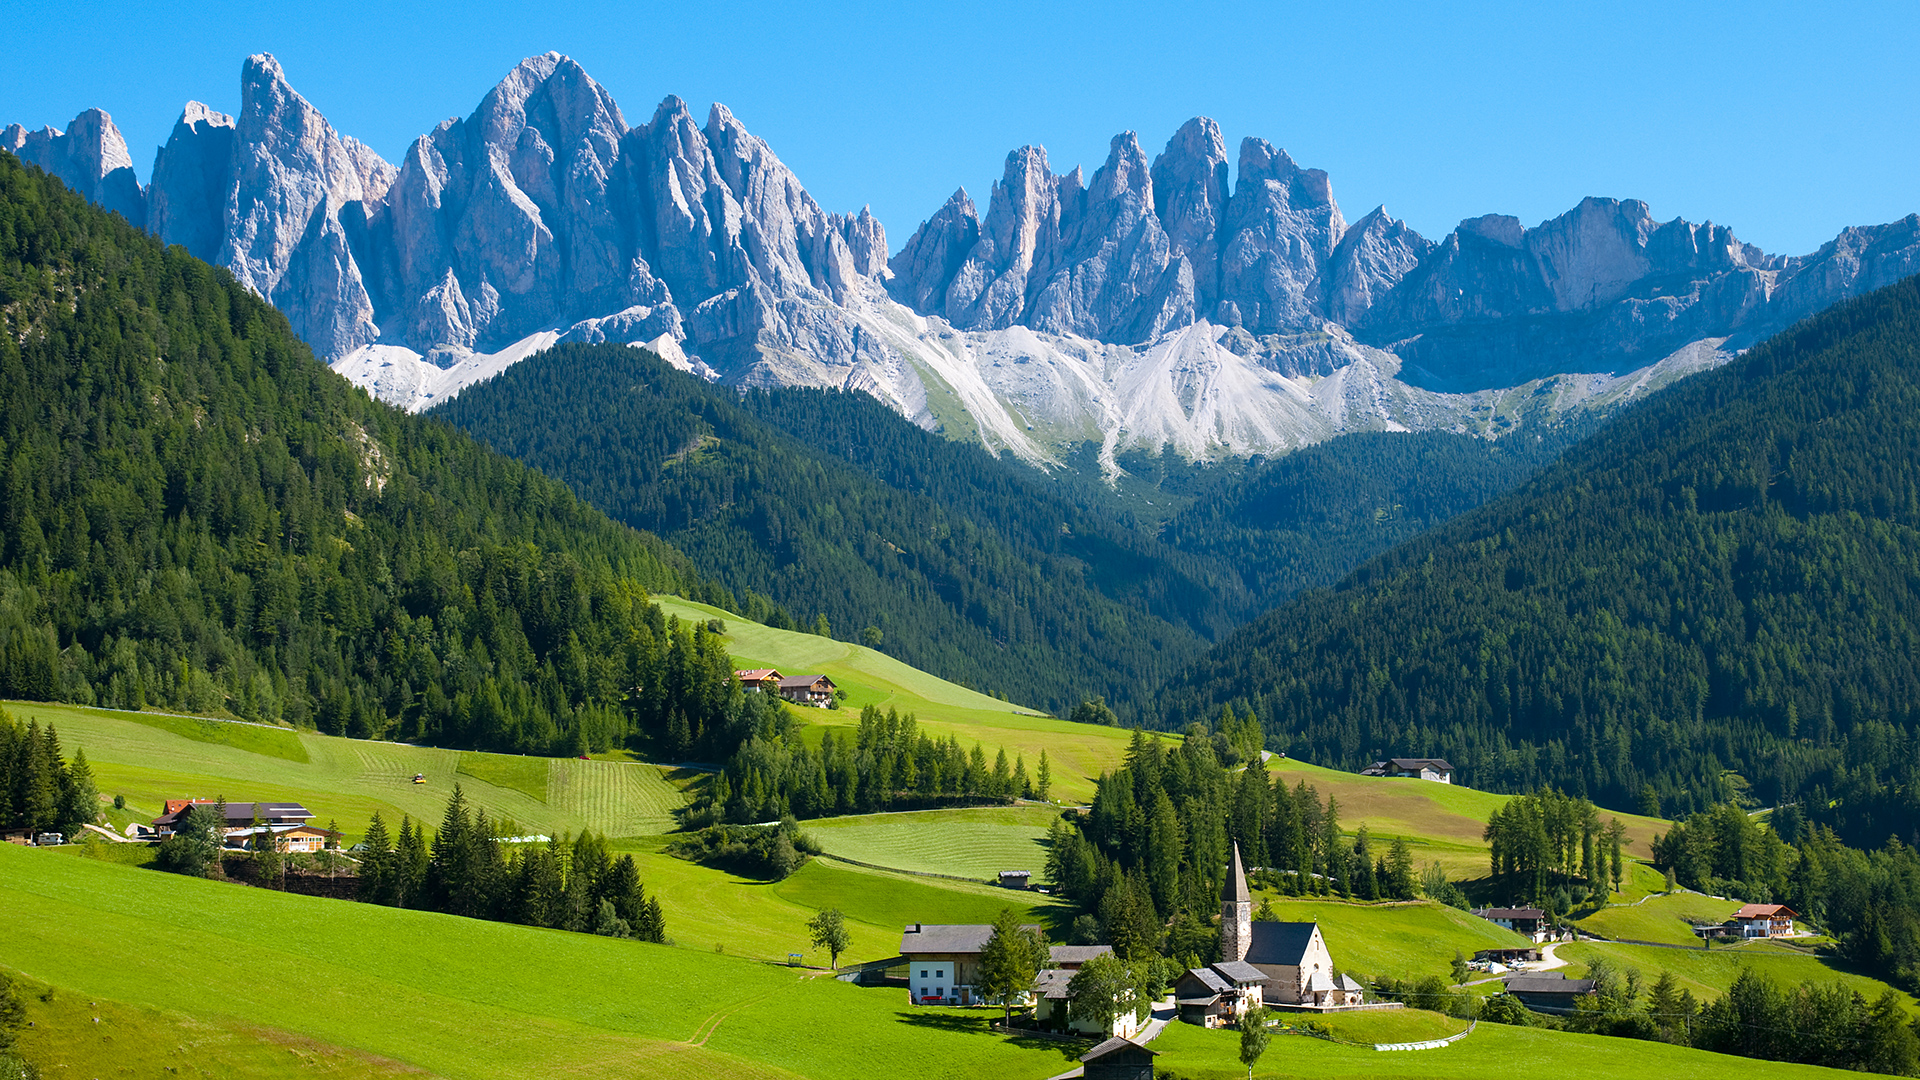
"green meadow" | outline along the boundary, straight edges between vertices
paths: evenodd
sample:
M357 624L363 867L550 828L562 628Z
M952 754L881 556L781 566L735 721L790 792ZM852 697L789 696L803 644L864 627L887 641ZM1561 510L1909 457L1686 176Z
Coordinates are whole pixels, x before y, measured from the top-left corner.
M1681 985L1702 1000L1720 997L1744 969L1750 969L1784 987L1811 981L1825 986L1839 982L1862 994L1870 1003L1890 988L1889 984L1830 965L1823 955L1773 942L1758 941L1710 948L1667 948L1599 942L1581 942L1559 946L1556 954L1569 961L1569 976L1579 977L1595 957L1603 956L1619 965L1638 969L1649 986L1661 970L1671 971ZM1917 1007L1913 997L1903 993L1899 994L1911 1012Z
M669 596L654 596L652 600L666 612L686 620L722 619L730 652L737 668L775 668L787 675L826 674L847 694L838 708L798 711L817 728L855 729L860 711L868 705L915 714L923 731L941 739L953 734L966 749L979 741L989 758L1004 748L1010 759L1023 754L1031 776L1044 750L1052 773L1052 796L1056 801L1083 802L1092 798L1095 777L1120 766L1131 732L1058 720L938 678L876 650L809 634L763 626L717 608Z
M1697 1080L1769 1080L1799 1077L1838 1077L1856 1074L1807 1066L1789 1065L1715 1054L1663 1044L1483 1023L1465 1038L1441 1049L1385 1052L1302 1036L1275 1036L1253 1072L1254 1079L1299 1077L1308 1080L1375 1080L1386 1077L1414 1080L1485 1080L1492 1077L1552 1076L1559 1080L1617 1080L1624 1077L1664 1076ZM1173 1023L1153 1042L1159 1074L1191 1080L1246 1080L1248 1069L1238 1061L1238 1036L1232 1031L1207 1030Z
M310 1075L306 1056L343 1063L346 1075L388 1075L415 1070L446 1077L634 1077L871 1077L875 1061L938 1062L935 1074L957 1077L1047 1076L1067 1068L1069 1057L1059 1046L1014 1044L984 1033L985 1013L914 1009L898 989L863 989L810 972L729 955L289 895L0 845L0 904L11 926L33 928L0 942L0 963L63 997L110 1001L126 1032L83 1019L95 1037L117 1038L139 1073L159 1073L159 1057L195 1057L168 1018L181 1012L218 1040L265 1041L284 1049L279 1068L258 1048L227 1052L256 1075ZM52 1026L32 1029L29 1053L71 1053L99 1063L103 1045ZM76 1075L71 1062L42 1058L49 1075ZM830 1037L800 1036L823 1020Z
M1448 975L1455 949L1470 959L1478 949L1519 947L1529 944L1524 937L1463 911L1429 901L1372 903L1286 897L1256 889L1255 903L1270 901L1280 921L1318 921L1337 970L1368 980L1380 974L1412 978L1427 974Z
M34 929L0 939L0 959L31 991L23 1049L52 1076L386 1077L416 1075L473 1078L660 1076L862 1078L882 1073L957 1078L1047 1077L1071 1068L1078 1046L1002 1039L986 1030L989 1010L918 1009L897 989L861 989L816 973L700 948L677 948L289 895L0 845L0 904L11 924ZM1547 1072L1572 1078L1665 1074L1709 1079L1814 1076L1820 1070L1724 1057L1656 1044L1484 1025L1448 1049L1389 1053L1298 1036L1276 1035L1255 1077L1470 1077ZM1201 1080L1242 1078L1235 1034L1172 1024L1153 1044L1161 1072ZM783 884L802 892L869 893L862 918L894 919L919 902L910 883L835 882L832 868L813 864ZM1438 1037L1459 1030L1458 1022L1427 1013L1338 1016L1335 1035L1361 1043Z
M948 809L837 817L808 821L805 827L828 854L859 862L911 872L941 874L994 882L1001 870L1028 870L1036 883L1044 879L1045 841L1049 826L1059 812L1042 806L1023 806Z
M657 767L632 763L499 755L357 740L282 728L39 703L10 702L5 706L17 719L55 725L66 753L84 749L102 795L125 795L131 810L126 820L146 820L159 815L166 799L226 797L230 802L297 800L315 813L318 824L335 820L353 843L377 809L395 830L403 813L437 825L453 785L459 782L470 801L519 832L553 835L590 829L615 836L660 834L674 828L672 812L685 798ZM411 783L415 773L425 775L425 784Z
M1716 924L1724 922L1740 905L1737 901L1718 900L1693 892L1684 891L1661 895L1651 895L1637 903L1604 907L1576 920L1581 929L1604 937L1690 946L1699 944L1699 938L1691 931L1694 924Z

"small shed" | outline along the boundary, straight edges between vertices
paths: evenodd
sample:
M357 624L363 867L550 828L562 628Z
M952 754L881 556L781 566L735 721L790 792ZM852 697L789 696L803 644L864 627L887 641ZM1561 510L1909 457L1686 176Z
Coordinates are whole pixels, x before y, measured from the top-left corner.
M1158 1053L1128 1038L1114 1037L1099 1044L1081 1056L1084 1080L1152 1080L1154 1073L1154 1059Z
M998 873L998 882L1001 887L1023 890L1029 889L1031 882L1031 872L1022 870L1003 870Z
M1505 980L1505 989L1528 1008L1537 1011L1560 1014L1573 1011L1580 999L1593 994L1595 985L1592 979L1569 979L1559 972L1512 976Z

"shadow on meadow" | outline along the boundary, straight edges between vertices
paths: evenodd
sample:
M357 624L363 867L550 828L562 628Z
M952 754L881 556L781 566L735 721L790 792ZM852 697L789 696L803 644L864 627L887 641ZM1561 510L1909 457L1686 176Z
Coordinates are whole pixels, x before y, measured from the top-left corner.
M1076 1060L1092 1042L1084 1041L1064 1042L1058 1039L1028 1034L1016 1034L1010 1038L991 1026L999 1020L999 1014L974 1016L912 1011L896 1012L899 1022L913 1026L954 1034L975 1035L1006 1041L1022 1049L1055 1051L1065 1060Z

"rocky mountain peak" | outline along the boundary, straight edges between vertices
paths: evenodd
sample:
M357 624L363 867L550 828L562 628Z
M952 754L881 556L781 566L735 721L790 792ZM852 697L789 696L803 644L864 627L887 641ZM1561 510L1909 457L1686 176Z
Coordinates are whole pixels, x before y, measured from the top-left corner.
M123 136L107 113L96 108L85 110L75 117L64 132L49 125L31 133L16 123L0 131L0 148L16 154L24 161L36 165L100 206L121 214L138 226L146 222L145 198L132 169L132 160Z
M224 239L223 214L232 178L235 119L196 101L188 101L167 142L157 151L148 192L148 228L164 242L183 245L193 256L210 261L216 259Z
M1199 310L1210 311L1218 300L1218 233L1228 195L1228 161L1223 135L1217 123L1203 116L1190 119L1176 132L1152 166L1153 188L1158 215L1174 253L1187 259L1194 269Z

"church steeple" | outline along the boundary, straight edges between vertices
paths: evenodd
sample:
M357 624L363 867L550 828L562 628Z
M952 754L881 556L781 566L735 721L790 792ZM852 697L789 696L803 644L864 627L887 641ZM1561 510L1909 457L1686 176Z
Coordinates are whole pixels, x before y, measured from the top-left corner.
M1236 841L1232 850L1229 878L1221 906L1221 956L1223 961L1244 961L1251 945L1252 929L1252 904L1239 848Z

